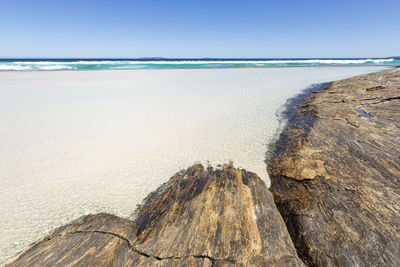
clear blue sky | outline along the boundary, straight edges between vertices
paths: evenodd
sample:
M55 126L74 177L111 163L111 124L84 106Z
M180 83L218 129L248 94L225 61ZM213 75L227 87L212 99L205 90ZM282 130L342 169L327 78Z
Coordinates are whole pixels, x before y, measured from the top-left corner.
M367 57L376 57L400 55L400 0L348 0L324 1L276 0L272 1L200 0L195 1L157 0L126 1L114 0L0 0L0 57L150 57L154 56L169 57Z

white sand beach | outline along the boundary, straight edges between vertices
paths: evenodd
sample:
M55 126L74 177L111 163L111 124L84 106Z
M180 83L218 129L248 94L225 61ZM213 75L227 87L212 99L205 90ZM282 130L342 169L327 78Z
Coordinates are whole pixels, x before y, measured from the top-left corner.
M197 162L208 163L215 165L232 160L235 165L255 172L269 184L264 161L268 143L274 135L279 125L276 114L289 97L294 96L311 85L380 70L388 67L304 67L306 68L198 69L119 70L113 71L74 71L0 72L0 261L15 254L53 229L85 214L101 212L107 212L126 217L132 213L139 202L149 193L171 177L176 172Z

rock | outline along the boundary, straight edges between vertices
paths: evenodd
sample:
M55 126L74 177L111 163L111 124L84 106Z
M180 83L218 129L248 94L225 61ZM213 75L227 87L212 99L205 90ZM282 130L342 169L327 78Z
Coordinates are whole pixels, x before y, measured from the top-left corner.
M7 266L63 266L67 265L90 266L264 266L305 266L298 257L285 225L264 182L256 174L237 169L229 165L217 170L210 168L204 169L202 165L196 165L186 170L179 172L166 183L148 196L135 212L133 221L106 214L91 215L65 226L59 228L21 253L16 259Z
M294 99L285 114L288 123L269 156L268 169L271 179L271 188L277 205L287 225L300 257L309 266L400 266L400 100L400 69L392 69L386 71L359 76L327 84L323 88L309 92L299 99Z

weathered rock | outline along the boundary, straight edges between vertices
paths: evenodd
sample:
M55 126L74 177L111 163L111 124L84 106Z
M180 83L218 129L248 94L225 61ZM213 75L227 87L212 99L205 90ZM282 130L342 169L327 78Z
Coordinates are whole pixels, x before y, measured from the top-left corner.
M222 169L213 170L211 167L206 170L200 165L196 165L177 174L145 199L144 203L137 209L133 221L106 214L91 215L80 220L59 228L20 254L9 266L64 266L68 265L89 266L242 266L304 266L298 257L285 225L264 182L256 174L226 166Z
M331 83L320 90L311 91L305 96L292 102L286 113L288 124L273 148L273 152L268 163L268 169L272 184L271 188L277 205L285 221L300 256L306 264L320 266L400 266L400 68L364 75Z

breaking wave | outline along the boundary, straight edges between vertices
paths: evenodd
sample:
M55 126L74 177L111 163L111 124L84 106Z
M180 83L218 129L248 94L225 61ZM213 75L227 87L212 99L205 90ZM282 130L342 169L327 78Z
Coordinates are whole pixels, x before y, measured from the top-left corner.
M349 58L347 59L156 59L149 60L145 59L125 60L112 59L102 60L86 60L82 59L72 60L61 59L41 60L0 60L0 70L61 70L114 69L149 68L159 68L212 67L229 67L252 66L256 67L271 66L288 66L329 65L359 65L400 64L400 59L388 58Z

